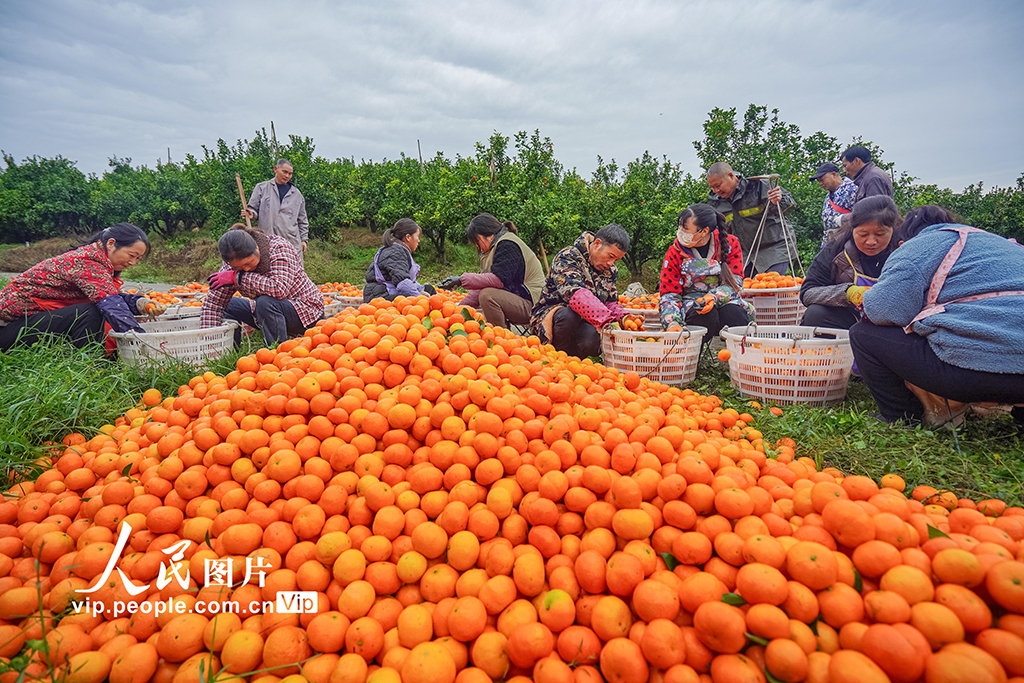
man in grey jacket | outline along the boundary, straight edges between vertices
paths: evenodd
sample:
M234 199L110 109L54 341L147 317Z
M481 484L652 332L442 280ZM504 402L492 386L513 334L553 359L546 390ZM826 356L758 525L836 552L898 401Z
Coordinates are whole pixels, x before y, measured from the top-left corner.
M293 174L293 166L289 160L281 158L274 167L275 178L256 184L246 207L242 212L243 216L258 221L258 227L265 233L280 236L291 244L302 258L307 248L308 236L308 223L304 198L301 192L290 182Z
M875 165L871 160L871 153L869 149L860 145L850 146L843 154L841 160L845 173L857 186L857 191L854 203L858 202L867 196L884 195L890 197L894 196L893 186L890 176Z

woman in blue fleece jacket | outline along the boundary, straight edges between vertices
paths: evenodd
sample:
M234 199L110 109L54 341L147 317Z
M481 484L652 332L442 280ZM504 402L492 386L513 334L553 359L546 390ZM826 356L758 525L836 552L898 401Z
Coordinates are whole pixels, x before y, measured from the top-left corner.
M859 370L871 390L885 421L920 422L925 408L907 383L950 401L1024 404L1024 247L992 233L951 222L950 214L938 206L925 206L908 213L899 238L906 242L889 256L877 284L865 292L863 302L865 318L850 330L851 343ZM1014 418L1024 424L1024 408L1014 408Z

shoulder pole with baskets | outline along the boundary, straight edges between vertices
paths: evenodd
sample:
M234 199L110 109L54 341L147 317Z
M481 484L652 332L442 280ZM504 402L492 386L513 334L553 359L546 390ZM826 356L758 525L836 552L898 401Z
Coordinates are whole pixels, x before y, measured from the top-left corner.
M801 277L805 277L805 272L800 259L794 236L792 241L786 228L787 224L785 220L780 201L775 207L778 213L786 246L790 269L796 272L793 261L795 254L796 264L800 268ZM768 200L768 205L762 213L761 219L753 241L752 248L744 260L744 273L748 264L756 261L758 255L766 221L772 202ZM780 174L767 174L769 175L751 176L747 180L759 180L764 179L769 180L771 190L779 187Z

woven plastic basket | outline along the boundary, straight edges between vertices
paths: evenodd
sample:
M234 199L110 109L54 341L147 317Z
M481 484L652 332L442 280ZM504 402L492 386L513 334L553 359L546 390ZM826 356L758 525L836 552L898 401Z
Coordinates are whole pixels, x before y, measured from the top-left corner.
M175 297L178 298L180 302L187 303L197 301L202 301L206 296L207 292L193 291L188 292L174 292L170 293Z
M741 290L741 297L745 300L751 302L755 309L755 322L760 325L799 325L806 308L799 300L800 287L787 287L772 289L747 289Z
M110 337L116 340L120 359L127 364L142 366L164 362L169 358L194 366L198 366L231 350L237 322L228 320L218 327L200 329L198 319L185 319L178 321L165 321L143 322L142 326L146 331L145 335L132 331L121 333L110 333Z
M623 372L632 371L667 385L682 387L692 382L695 377L702 339L708 329L701 327L689 326L681 332L606 330L602 332L603 364Z
M161 333L185 330L199 329L201 319L199 316L177 317L166 318L163 316L155 320L144 317L137 317L135 318L143 328L149 333Z
M639 309L625 308L626 312L631 315L636 315L643 316L644 320L644 329L650 331L662 331L659 309Z
M192 318L198 319L201 314L201 307L193 306L183 306L179 304L172 304L166 311L157 318L157 321L168 321ZM141 321L147 321L151 319L146 316L135 316Z
M729 365L732 385L743 394L761 400L785 404L799 403L820 406L838 403L845 398L854 358L850 345L848 330L794 326L766 326L753 324L745 327L724 328L720 334L730 354Z
M326 319L334 316L347 308L357 307L363 303L361 299L350 297L344 297L339 301L335 301L330 304L325 304L324 309L323 318Z

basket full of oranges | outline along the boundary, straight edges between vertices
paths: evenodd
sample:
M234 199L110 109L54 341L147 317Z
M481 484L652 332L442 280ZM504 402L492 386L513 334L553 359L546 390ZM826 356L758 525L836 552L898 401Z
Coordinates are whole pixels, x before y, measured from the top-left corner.
M757 274L752 278L744 278L740 295L745 300L750 302L755 310L755 322L764 325L799 325L806 308L800 301L799 294L803 278L780 274L773 271Z
M691 326L677 330L663 331L644 330L642 321L627 316L623 329L610 329L606 327L602 332L602 358L605 365L623 372L635 372L652 380L672 386L683 387L692 382L696 373L701 343L707 328Z

